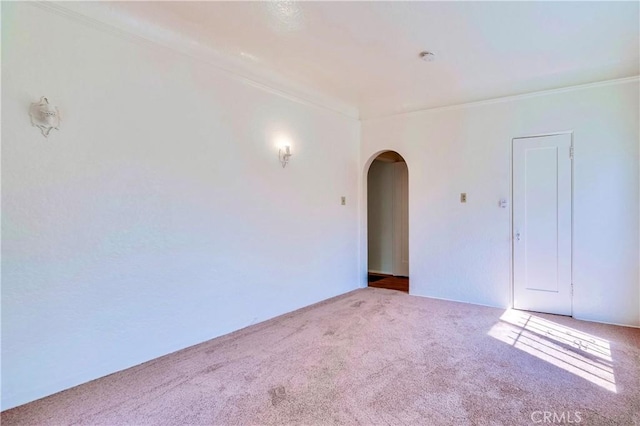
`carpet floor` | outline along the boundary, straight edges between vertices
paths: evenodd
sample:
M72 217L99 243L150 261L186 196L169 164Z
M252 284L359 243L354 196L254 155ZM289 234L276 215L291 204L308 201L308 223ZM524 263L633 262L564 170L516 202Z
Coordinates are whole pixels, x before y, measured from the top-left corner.
M529 424L640 425L640 329L584 322L565 317L499 309L411 296L395 291L366 287L209 341L1 413L2 425L34 424L173 425L201 424L220 425L297 424L429 425L510 425Z

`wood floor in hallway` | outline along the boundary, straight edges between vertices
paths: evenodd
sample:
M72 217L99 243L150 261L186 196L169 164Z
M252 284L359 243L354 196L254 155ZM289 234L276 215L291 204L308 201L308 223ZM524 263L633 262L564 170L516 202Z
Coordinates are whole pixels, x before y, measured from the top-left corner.
M409 292L409 277L404 277L389 275L377 274L369 273L369 279L368 286L370 287L387 289L401 291L407 293Z

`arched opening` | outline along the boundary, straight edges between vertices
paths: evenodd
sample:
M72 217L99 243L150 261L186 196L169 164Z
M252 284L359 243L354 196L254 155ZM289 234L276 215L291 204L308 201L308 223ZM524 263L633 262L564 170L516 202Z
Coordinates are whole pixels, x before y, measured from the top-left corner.
M370 164L367 174L367 281L369 287L383 288L409 292L409 263L408 170L407 165L403 157L395 151L384 151L376 156Z

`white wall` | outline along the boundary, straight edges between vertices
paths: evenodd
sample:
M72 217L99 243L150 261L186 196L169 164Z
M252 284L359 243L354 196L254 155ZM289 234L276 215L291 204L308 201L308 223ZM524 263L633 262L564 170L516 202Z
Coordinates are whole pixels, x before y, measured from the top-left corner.
M573 129L576 149L574 189L574 314L579 318L640 326L639 253L638 81L456 109L422 112L364 121L361 148L358 121L268 93L172 51L109 34L26 3L2 3L2 410L349 290L364 282L366 267L366 204L357 202L371 155L390 148L402 154L408 163L410 184L411 293L505 307L510 304L510 212L497 207L499 197L510 197L511 137ZM29 124L28 105L44 94L63 109L63 127L46 140ZM279 166L272 136L280 131L292 136L294 156L285 170ZM468 204L459 204L459 192L468 192ZM347 206L340 206L341 195L347 195Z
M583 319L640 326L639 285L639 91L638 78L615 83L467 106L411 113L363 121L360 171L363 175L371 158L381 150L395 150L407 160L409 179L411 293L507 308L511 302L511 222L510 209L498 208L499 198L511 196L511 141L514 137L565 131L574 131L574 249L573 254L574 316ZM469 194L467 204L461 204L458 199L461 192ZM362 235L361 250L366 250L366 236Z
M358 285L358 166L359 122L333 112L285 99L219 73L216 69L172 51L103 32L30 4L4 2L2 16L2 405L5 409L353 289ZM46 139L29 123L28 105L45 95L63 111L62 128ZM293 138L293 158L284 170L278 162L273 137L279 131ZM347 196L347 206L340 206L340 196Z
M394 176L393 163L381 161L373 161L368 173L367 223L368 229L368 271L387 274L393 274L393 230L394 185Z

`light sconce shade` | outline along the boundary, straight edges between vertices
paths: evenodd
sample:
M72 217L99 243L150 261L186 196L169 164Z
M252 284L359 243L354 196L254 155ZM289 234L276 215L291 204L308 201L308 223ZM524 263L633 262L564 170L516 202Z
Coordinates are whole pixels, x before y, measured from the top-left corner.
M282 165L283 169L288 163L290 158L293 154L291 153L291 149L290 145L285 145L279 149L279 160Z
M60 114L57 106L51 105L46 97L41 97L40 101L32 103L29 112L31 118L31 122L34 127L38 127L44 137L48 137L48 136L52 129L59 129L60 121Z

